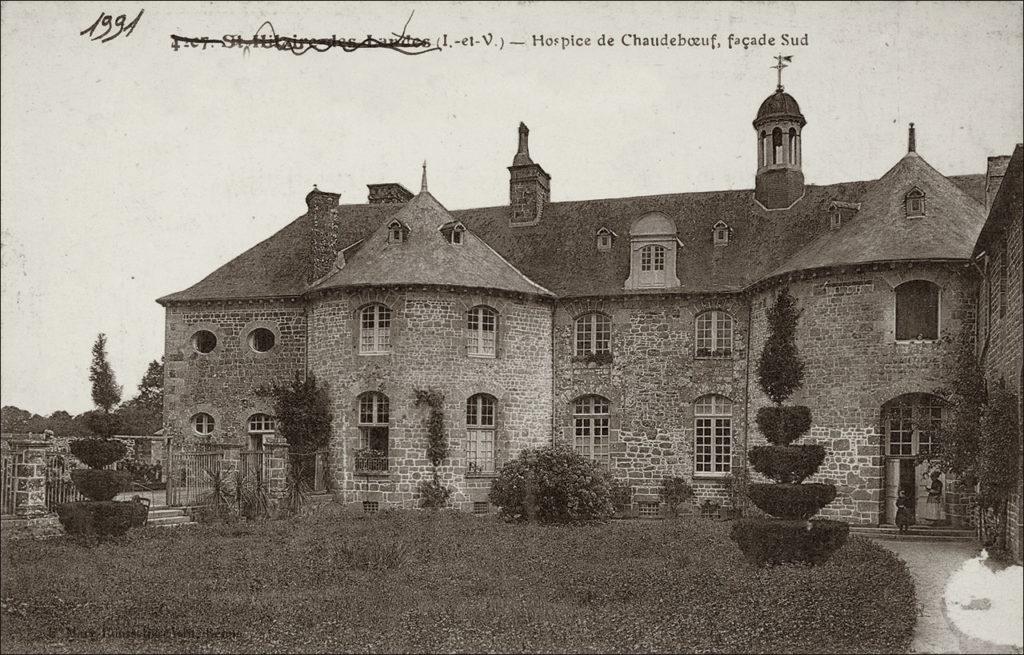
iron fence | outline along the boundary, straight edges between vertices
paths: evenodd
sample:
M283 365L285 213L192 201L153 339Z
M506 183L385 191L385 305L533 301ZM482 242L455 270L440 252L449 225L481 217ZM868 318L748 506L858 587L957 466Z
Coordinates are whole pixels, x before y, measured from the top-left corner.
M169 453L169 463L167 471L167 504L174 506L191 506L215 503L215 495L226 493L227 471L224 465L224 453L219 451L211 452L187 452Z
M17 466L22 460L22 454L4 450L0 456L0 515L14 515L17 485Z

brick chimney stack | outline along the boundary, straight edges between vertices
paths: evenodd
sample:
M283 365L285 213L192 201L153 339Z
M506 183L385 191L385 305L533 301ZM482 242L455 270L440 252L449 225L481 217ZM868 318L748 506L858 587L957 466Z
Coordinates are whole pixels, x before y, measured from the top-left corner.
M338 251L339 216L337 210L341 194L320 191L315 184L313 190L306 195L307 215L311 222L309 247L310 265L308 281L313 282L330 272Z
M540 220L545 206L550 200L550 177L539 164L534 163L530 157L528 140L529 128L521 121L518 132L519 138L517 151L512 166L508 167L510 174L510 225L515 226L536 225Z

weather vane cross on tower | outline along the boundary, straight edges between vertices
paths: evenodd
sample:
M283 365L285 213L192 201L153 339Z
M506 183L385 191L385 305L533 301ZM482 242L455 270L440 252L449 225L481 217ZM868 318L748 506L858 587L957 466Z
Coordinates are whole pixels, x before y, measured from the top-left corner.
M778 76L777 91L781 93L784 89L782 83L782 70L788 66L785 62L792 62L792 56L784 56L780 54L775 57L777 60L777 65L770 67L777 69Z

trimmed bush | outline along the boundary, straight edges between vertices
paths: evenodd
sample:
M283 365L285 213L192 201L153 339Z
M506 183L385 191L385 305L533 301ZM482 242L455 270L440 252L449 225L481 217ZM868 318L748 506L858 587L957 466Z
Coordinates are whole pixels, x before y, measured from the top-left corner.
M804 562L817 565L825 562L845 543L849 534L849 525L844 522L820 519L810 521L777 519L773 520L741 519L734 524L730 535L750 561L758 566L796 562Z
M72 441L70 445L71 452L81 461L91 468L100 469L123 458L127 452L127 446L120 441L104 439L89 438Z
M773 481L785 483L799 483L814 474L823 462L826 453L824 447L819 445L788 446L760 446L749 448L748 459L753 469Z
M769 406L760 408L756 415L756 423L759 429L769 443L779 445L788 445L810 430L812 419L810 408L803 406Z
M435 470L433 478L429 481L420 481L418 489L421 498L420 507L427 508L433 509L446 507L453 492L453 489L443 484Z
M98 469L76 469L71 471L71 477L77 489L88 498L93 501L110 501L120 492L126 490L130 482L130 474L125 471L121 471Z
M752 502L765 513L780 519L797 519L806 520L812 517L823 507L829 504L836 497L836 487L830 484L783 484L750 484L747 493Z
M137 519L141 504L129 501L83 501L78 502L59 504L55 507L58 517L67 533L78 536L117 536L125 534Z
M499 507L501 516L509 520L521 521L533 518L543 523L560 523L602 521L612 517L614 510L611 495L612 476L597 464L564 445L551 445L536 449L526 449L515 459L505 464L494 481L489 496L489 501Z
M694 497L694 492L692 488L684 477L664 477L659 491L659 495L662 501L665 502L670 513L674 516L678 516L680 510L680 506L689 501Z

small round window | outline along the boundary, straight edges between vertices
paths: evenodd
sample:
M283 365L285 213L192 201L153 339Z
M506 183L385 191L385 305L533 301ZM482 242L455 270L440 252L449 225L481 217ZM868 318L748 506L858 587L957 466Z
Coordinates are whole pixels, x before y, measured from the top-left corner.
M266 352L272 349L275 344L275 335L271 330L264 328L256 328L249 333L248 338L248 343L251 349L257 352Z
M212 433L214 429L214 421L213 417L206 413L198 413L191 417L191 424L194 432L200 435L208 435Z
M192 345L195 351L200 353L207 354L213 351L217 344L217 339L215 334L207 330L199 330L192 337Z

